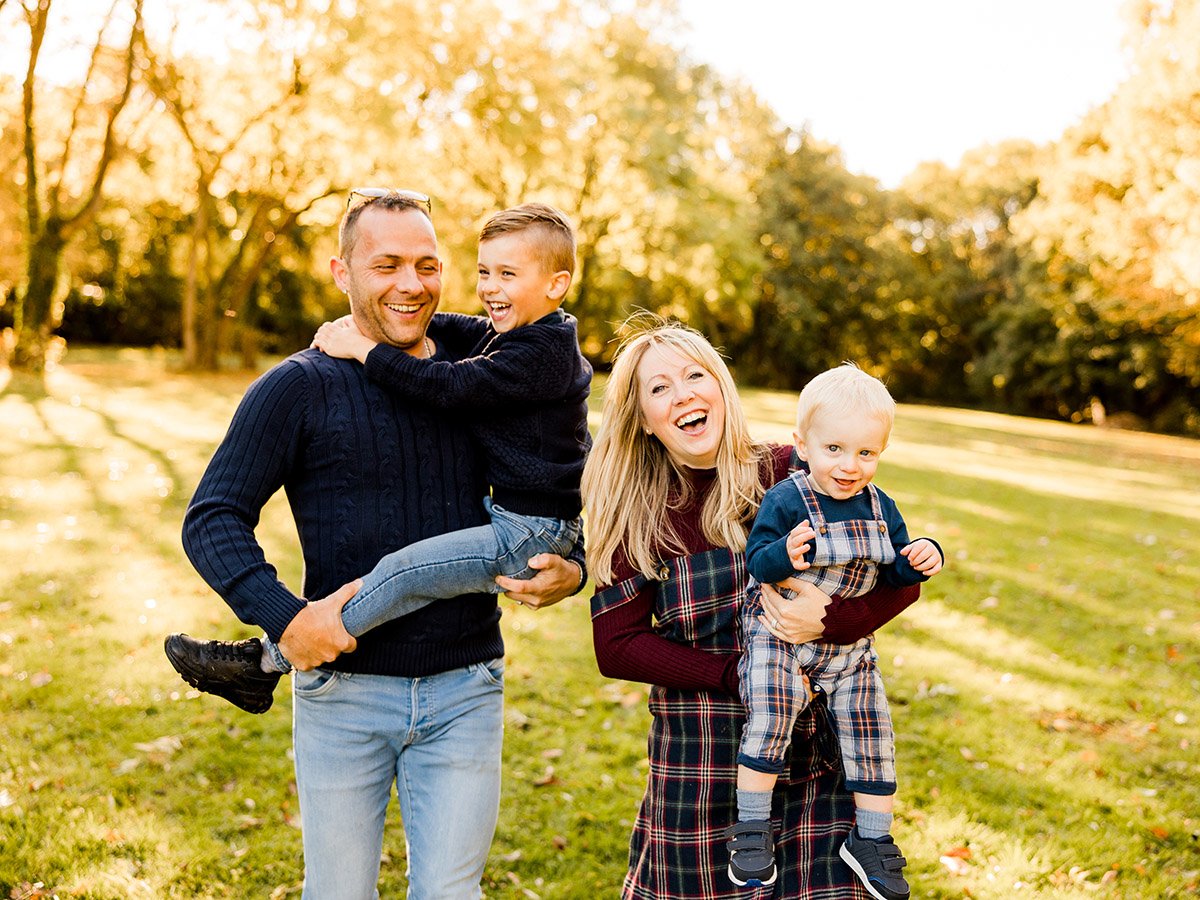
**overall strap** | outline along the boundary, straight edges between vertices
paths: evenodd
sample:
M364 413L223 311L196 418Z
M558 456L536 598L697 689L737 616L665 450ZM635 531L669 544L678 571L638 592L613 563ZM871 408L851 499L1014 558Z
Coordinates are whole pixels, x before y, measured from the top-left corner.
M874 518L879 524L881 533L887 534L886 524L879 498L879 492L873 483L867 483L866 488L871 501L872 514Z
M789 478L800 494L809 514L809 520L812 527L819 535L827 532L827 524L817 495L809 479L808 473L802 470L790 473Z

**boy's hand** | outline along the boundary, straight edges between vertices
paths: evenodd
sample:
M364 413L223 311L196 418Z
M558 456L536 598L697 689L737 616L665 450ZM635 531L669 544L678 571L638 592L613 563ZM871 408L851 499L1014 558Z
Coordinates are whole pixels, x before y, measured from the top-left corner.
M355 359L364 363L369 352L376 346L376 342L367 337L361 332L351 316L347 315L331 322L327 322L320 326L310 346L337 358Z
M810 548L810 542L816 539L816 533L808 520L805 520L792 529L787 538L786 545L789 559L794 569L799 570L809 568L811 564L805 557Z
M900 552L915 570L927 576L933 576L943 568L943 559L935 544L931 541L923 538L906 545Z

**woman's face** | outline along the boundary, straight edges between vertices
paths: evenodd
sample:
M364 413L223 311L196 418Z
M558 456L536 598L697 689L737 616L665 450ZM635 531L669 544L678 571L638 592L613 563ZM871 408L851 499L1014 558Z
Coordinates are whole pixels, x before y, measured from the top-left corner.
M716 377L700 364L670 347L655 344L645 352L637 367L639 401L646 429L659 439L675 462L691 468L706 469L715 467L725 423L725 403Z

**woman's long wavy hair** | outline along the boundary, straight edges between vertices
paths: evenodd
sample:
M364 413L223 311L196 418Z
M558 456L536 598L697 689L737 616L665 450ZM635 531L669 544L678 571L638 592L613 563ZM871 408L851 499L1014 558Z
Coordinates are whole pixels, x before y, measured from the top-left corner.
M661 441L645 431L637 369L645 353L652 347L668 348L699 364L717 379L725 406L725 424L717 454L715 487L706 500L701 513L701 531L714 545L744 551L749 524L765 492L760 480L760 464L767 452L766 445L752 440L733 380L723 359L703 335L692 329L643 314L625 323L638 329L618 348L605 391L602 422L582 475L582 493L587 512L588 566L599 584L612 584L615 559L620 548L632 566L647 577L656 578L662 557L685 553L683 541L670 524L667 512L688 502L692 490L681 466L671 458Z

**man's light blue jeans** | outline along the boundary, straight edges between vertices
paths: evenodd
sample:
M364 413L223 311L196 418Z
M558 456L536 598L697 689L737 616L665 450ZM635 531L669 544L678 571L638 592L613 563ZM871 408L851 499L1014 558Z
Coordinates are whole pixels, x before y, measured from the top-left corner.
M408 853L408 900L476 900L498 815L503 725L503 660L496 660L421 678L339 673L319 669L293 674L294 757L301 813L305 864L304 900L373 900L377 890L386 808L395 782L404 826Z
M583 526L579 518L570 520L514 514L485 498L483 502L492 524L450 532L406 546L385 556L364 579L360 590L344 605L341 615L346 630L356 638L383 623L418 610L437 599L446 599L472 593L499 593L494 577L501 575L523 579L532 578L537 572L526 565L531 557L544 552L565 557L580 540ZM286 672L293 669L275 643L264 637L262 646L278 670Z

